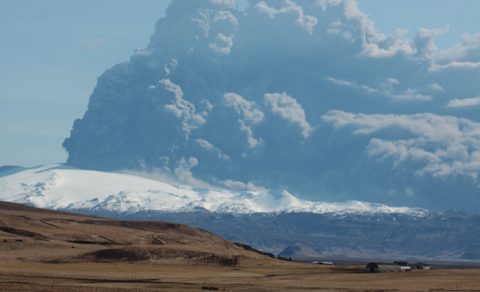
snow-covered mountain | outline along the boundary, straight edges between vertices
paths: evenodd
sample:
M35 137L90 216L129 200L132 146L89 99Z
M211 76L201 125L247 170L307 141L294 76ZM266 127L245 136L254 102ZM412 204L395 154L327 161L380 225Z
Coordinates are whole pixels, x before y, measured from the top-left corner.
M66 165L50 165L32 168L12 167L0 167L0 200L27 204L50 209L67 210L86 214L134 220L154 220L183 223L208 230L229 240L245 243L262 250L278 253L288 247L299 245L308 247L311 258L380 258L385 259L406 258L431 260L480 261L480 248L478 244L480 236L479 216L450 211L437 212L414 208L398 207L355 201L335 203L305 201L285 191L273 192L258 187L245 190L209 185L197 181L201 187L179 182L170 177L143 173L104 172L74 168Z
M6 168L0 175L0 200L28 204L38 207L54 209L92 210L125 213L132 213L142 211L185 212L207 211L209 212L242 214L261 213L302 212L320 214L403 214L421 216L428 214L427 210L414 208L398 207L391 207L387 205L354 201L335 203L304 201L284 190L277 194L264 189L244 191L232 190L221 187L212 186L196 187L178 183L166 178L161 179L148 177L137 174L93 171L73 168L66 165L50 165L26 169L20 168Z

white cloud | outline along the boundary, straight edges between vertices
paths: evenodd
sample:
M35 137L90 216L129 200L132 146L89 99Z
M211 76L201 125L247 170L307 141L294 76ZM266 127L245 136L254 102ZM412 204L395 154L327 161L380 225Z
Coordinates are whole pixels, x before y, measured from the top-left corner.
M264 118L264 114L256 104L254 101L249 101L245 99L241 96L235 93L227 93L224 95L224 99L227 106L234 108L237 114L241 116L243 120L250 124L257 124L261 122Z
M400 90L397 89L398 85L400 85L400 80L393 78L387 78L386 82L384 82L380 85L380 89L376 91L390 98L394 101L399 102L425 102L433 100L433 97L429 95L421 93L419 89L409 88L404 89Z
M225 93L224 98L225 104L229 107L233 108L239 116L238 122L241 131L246 134L247 143L250 148L256 148L262 144L262 138L255 138L252 127L253 126L262 122L264 118L264 114L258 107L255 102L246 100L241 96L235 93Z
M351 88L363 91L369 94L374 94L379 92L379 90L363 84L357 84L351 81L332 77L328 77L327 80L337 85Z
M432 101L433 97L430 95L422 93L419 89L408 88L401 90L395 89L400 83L399 79L391 78L387 78L386 81L374 87L368 85L362 84L358 84L352 81L329 77L327 80L337 85L345 87L349 87L358 90L362 91L370 95L376 95L389 97L392 101L401 102L425 102Z
M204 139L195 139L196 143L202 148L208 152L209 152L215 155L218 159L223 160L230 160L230 157L227 155L220 149L206 140Z
M247 191L253 193L267 193L269 189L263 188L265 187L258 186L251 182L245 183L240 181L230 180L226 180L222 182L221 182L224 186L230 189L234 190Z
M451 70L475 70L480 69L480 62L475 62L465 61L467 62L452 61L452 62L444 64L437 64L435 63L431 65L430 70L434 72L436 71Z
M461 43L454 46L453 48L444 50L439 53L438 59L446 61L480 61L480 33L472 34L468 33L464 35Z
M213 24L213 31L218 31L215 36L213 40L209 44L210 49L216 53L225 55L229 55L234 45L235 34L238 28L238 19L229 11L223 10L217 12L214 17Z
M388 77L387 82L393 86L401 84L400 83L400 81L398 79L394 78L389 78Z
M222 33L218 33L215 42L210 43L210 47L214 52L226 55L230 54L232 48L234 43L233 36L226 36Z
M328 1L331 5L325 5L325 1L320 1L319 4L326 13L330 12L323 7L334 6L341 4L343 7L343 14L336 20L331 22L327 32L341 37L350 43L358 45L360 50L357 55L372 58L390 58L399 55L413 55L416 51L411 42L405 39L406 32L403 30L397 30L391 35L386 35L379 32L376 28L372 20L364 13L360 10L356 1L347 0L345 1Z
M365 152L371 157L387 161L391 161L392 167L396 168L400 167L411 170L415 176L430 176L436 178L443 178L463 176L479 182L480 164L480 124L469 120L448 116L441 116L433 114L396 115L392 114L378 114L374 115L349 113L341 111L331 111L322 117L324 121L332 124L335 129L345 128L355 135L371 137Z
M269 93L264 96L266 104L269 106L273 113L277 115L291 123L296 125L300 128L303 138L308 138L313 130L309 123L307 122L305 113L303 107L298 103L296 99L292 97L285 93Z
M464 108L471 107L480 106L480 96L478 97L469 98L461 99L453 99L448 102L447 107L450 108Z
M191 131L199 127L205 123L206 119L201 115L196 113L195 106L191 103L184 99L184 95L182 90L180 86L175 84L168 79L164 79L159 82L168 91L174 94L174 103L165 105L165 110L171 113L181 121L181 129L188 140Z
M215 5L219 6L223 8L229 9L233 9L235 8L237 4L236 5L236 0L210 0L211 3Z
M202 99L199 103L199 108L198 110L200 115L206 119L207 118L209 114L214 108L213 104L209 101L205 99Z
M428 59L432 59L437 52L438 49L434 43L434 39L441 35L449 31L449 25L444 27L431 29L423 28L418 31L413 42L415 47L417 56L420 56Z
M174 58L172 58L164 67L165 74L168 76L169 75L178 67L178 61Z
M295 24L304 29L309 33L312 34L319 20L315 16L306 15L302 6L298 5L295 1L291 0L284 0L284 6L278 9L272 6L270 6L264 1L258 2L255 6L257 10L268 15L269 17L274 18L279 15L284 14L292 14L296 15L296 19Z
M336 6L340 4L343 0L316 0L316 5L320 6L324 12L327 8L328 8L332 6Z
M237 28L239 23L237 18L230 11L222 10L223 11L218 11L215 15L214 19L214 23L223 23L223 24L228 26L229 24L231 32L233 33L235 32Z
M177 163L173 173L174 174L176 179L180 182L188 184L192 186L194 186L203 187L207 185L205 183L194 178L194 177L191 170L196 167L199 163L198 159L194 157L190 157L186 160L183 156Z
M440 92L444 92L445 90L440 84L436 83L431 83L433 84L429 84L428 87L430 90Z
M252 128L245 123L246 122L242 120L238 120L240 128L241 131L246 134L247 143L250 149L251 148L256 148L263 144L263 140L260 138L258 138L254 137L254 134Z
M387 96L391 97L393 100L401 102L415 101L420 102L427 102L432 100L433 98L432 96L420 93L417 89L407 88L406 90L399 92L393 93L395 92L387 92Z
M467 33L463 37L462 42L449 49L446 49L438 52L435 62L431 65L430 70L434 72L449 70L458 70L462 71L467 70L476 70L480 69L480 33L472 34Z

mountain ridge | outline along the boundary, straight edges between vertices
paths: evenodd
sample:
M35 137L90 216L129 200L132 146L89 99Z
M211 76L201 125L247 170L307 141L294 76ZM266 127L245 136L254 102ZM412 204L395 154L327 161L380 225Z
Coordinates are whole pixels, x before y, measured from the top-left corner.
M34 206L52 209L77 209L133 213L141 211L192 212L203 210L214 213L232 213L236 214L265 213L300 212L339 214L409 214L413 216L428 216L428 211L422 208L393 207L382 204L354 201L334 203L308 201L299 199L285 190L276 193L260 188L252 190L236 190L213 186L197 187L163 178L156 180L129 173L120 173L78 169L67 165L49 165L18 171L12 174L0 177L0 200L24 203Z
M376 258L409 257L428 260L479 261L480 248L476 244L480 239L479 216L456 211L430 211L423 209L399 207L391 207L381 204L354 201L339 203L312 202L299 199L287 192L277 194L258 188L251 190L234 190L213 186L193 186L166 178L154 181L151 174L147 177L125 173L113 173L79 169L64 165L51 165L23 170L0 178L0 200L15 202L67 212L74 212L89 215L114 218L121 220L153 220L183 223L210 231L232 241L245 243L257 249L277 254L286 248L300 242L326 257L353 259L364 258Z

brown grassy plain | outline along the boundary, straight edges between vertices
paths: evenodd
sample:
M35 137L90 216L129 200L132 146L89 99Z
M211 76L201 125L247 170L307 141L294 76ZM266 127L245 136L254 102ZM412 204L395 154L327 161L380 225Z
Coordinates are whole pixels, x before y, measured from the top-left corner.
M0 202L0 291L120 291L124 290L143 291L480 291L480 270L468 269L439 269L398 273L367 274L360 271L360 267L347 267L325 266L280 261L249 251L207 232L183 225L154 222L117 221L36 209Z

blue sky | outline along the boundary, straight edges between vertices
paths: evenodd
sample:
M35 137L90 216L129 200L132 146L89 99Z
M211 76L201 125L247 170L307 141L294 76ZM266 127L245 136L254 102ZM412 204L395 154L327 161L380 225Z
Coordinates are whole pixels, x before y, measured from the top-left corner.
M155 21L162 16L169 0L104 0L100 1L86 0L79 1L45 0L1 0L0 19L0 111L0 165L11 164L27 166L65 161L66 154L61 145L71 128L73 120L82 116L85 111L89 97L95 85L97 77L114 64L127 60L136 48L146 46L153 31ZM441 27L449 25L449 32L439 37L437 43L442 48L450 47L460 41L463 33L480 31L479 15L480 1L470 0L424 0L420 1L390 0L359 0L359 6L375 23L379 31L388 33L400 28L409 30L411 36L421 27Z

